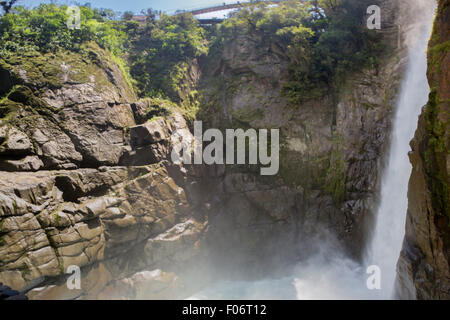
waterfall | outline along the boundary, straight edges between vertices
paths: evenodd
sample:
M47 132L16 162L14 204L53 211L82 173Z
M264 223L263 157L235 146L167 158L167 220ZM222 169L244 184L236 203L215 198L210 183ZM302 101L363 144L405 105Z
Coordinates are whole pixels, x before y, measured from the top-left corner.
M413 19L418 19L409 33L408 42L408 66L403 81L393 126L389 156L387 166L382 178L381 193L381 198L376 218L376 226L371 245L367 253L366 264L371 265L378 265L381 271L381 285L380 298L391 298L396 274L396 264L400 253L405 231L405 223L408 203L407 198L408 183L412 168L408 158L408 153L410 149L409 142L413 137L421 109L428 101L429 87L426 76L427 68L427 60L426 53L429 36L431 32L435 4L433 0L416 0L414 4L416 14Z
M241 299L275 299L279 298L298 299L392 299L396 273L396 268L405 232L405 224L407 209L407 193L411 167L408 157L410 149L409 142L413 137L422 108L427 102L430 89L427 80L427 58L426 53L436 5L435 0L410 0L403 3L408 6L409 19L416 19L405 24L412 25L406 33L408 61L395 111L393 122L387 165L382 177L380 201L377 211L373 235L362 264L353 261L337 248L327 243L319 246L318 253L306 261L301 262L290 277L279 279L264 280L257 282L234 282L222 283L194 295L190 299L232 299L237 297ZM368 274L366 273L367 267L373 265L379 266L381 273L381 290L369 290L366 285ZM293 294L292 284L296 288Z
M415 19L406 21L405 25L411 25L405 36L405 42L407 46L408 61L395 111L395 116L392 123L392 130L387 165L382 177L380 201L376 214L376 219L373 236L369 245L362 265L356 264L334 250L326 249L311 260L309 265L301 264L294 280L298 299L388 299L393 298L393 291L396 274L396 266L399 256L405 232L405 225L408 201L407 200L408 183L412 168L408 159L409 143L413 137L421 110L428 100L429 87L426 75L427 71L427 58L426 53L436 5L435 0L413 0L404 3L408 12L406 19ZM369 276L366 272L367 267L373 265L379 266L381 278L381 285L380 290L367 290L366 281Z
M404 11L408 11L407 19L416 19L407 21L404 25L411 25L405 36L408 60L392 124L392 130L387 165L382 177L380 201L376 214L376 220L372 239L369 245L362 265L356 264L334 250L325 248L323 252L310 260L310 266L302 264L294 281L297 291L297 299L388 299L393 298L393 291L396 274L396 266L399 256L405 232L405 225L408 201L407 200L408 183L412 168L408 159L409 143L413 137L421 110L428 100L429 87L426 75L427 71L427 58L426 53L436 4L434 0L411 0L403 4L409 6ZM369 290L365 284L369 276L366 272L368 266L379 266L381 278L381 285L379 290Z

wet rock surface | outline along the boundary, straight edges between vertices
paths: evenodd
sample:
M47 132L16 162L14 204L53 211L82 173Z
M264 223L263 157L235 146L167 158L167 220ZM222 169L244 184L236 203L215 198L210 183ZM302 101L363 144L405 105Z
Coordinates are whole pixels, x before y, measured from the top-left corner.
M219 275L234 277L232 270L243 270L254 277L262 276L282 263L306 258L315 247L308 244L323 229L341 241L353 256L359 256L371 219L371 212L378 190L379 179L399 77L405 62L401 59L404 48L400 46L384 62L381 69L353 74L336 101L330 96L290 107L279 93L286 74L286 61L281 50L256 47L254 38L236 38L216 60L195 62L195 74L191 80L203 90L208 83L211 96L218 97L220 110L203 119L210 127L227 128L236 120L246 126L281 129L283 170L276 178L260 177L253 168L214 166L175 165L169 161L171 147L181 137L192 138L192 134L183 116L176 109L161 117L149 117L150 99L138 100L119 68L106 52L97 47L90 48L90 61L71 53L40 57L53 68L48 77L23 61L0 61L0 83L7 86L0 124L0 281L17 290L26 291L29 299L110 299L183 298L189 296L185 289ZM81 289L69 290L67 268L72 265L81 267ZM223 88L216 92L211 79L232 80L240 84L234 94ZM387 43L397 42L402 33L394 26L385 29ZM397 2L384 1L390 22L394 22Z
M84 79L79 79L81 70L74 71L83 59L69 55L70 69L61 67L54 75L57 86L49 86L40 79L32 79L22 75L31 74L31 69L20 72L3 62L2 67L15 76L17 82L3 101L9 112L0 122L0 281L14 289L24 291L32 299L156 298L173 296L179 270L164 271L175 263L186 263L198 254L195 244L200 238L204 228L204 222L192 216L191 211L197 211L185 192L186 170L175 167L166 161L174 129L185 135L191 135L184 118L175 110L164 119L142 119L137 109L130 106L144 103L139 102L117 66L102 49L95 47L90 50L102 63L88 64L89 72ZM65 282L71 274L65 274L70 266L81 267L82 290L70 290ZM2 286L1 297L24 297ZM59 66L57 55L48 61L54 65ZM177 183L169 172L174 173Z
M414 138L411 143L412 151L409 155L413 168L409 183L408 196L408 208L406 226L406 233L401 254L397 266L397 297L404 299L450 299L450 246L449 209L450 189L449 168L450 158L448 151L450 146L448 113L450 108L449 100L450 96L450 89L449 63L450 55L448 50L439 50L450 38L450 0L441 0L439 4L432 37L429 44L428 57L428 78L431 90L430 99L428 103L423 109Z
M381 1L385 19L383 33L385 44L392 46L392 51L384 58L378 70L363 70L349 76L337 95L329 94L294 105L281 94L283 85L288 78L288 59L282 50L267 46L267 42L252 34L242 34L228 41L222 51L212 53L211 58L203 66L199 86L203 91L205 108L199 115L209 126L223 129L232 127L257 128L280 128L280 172L272 179L262 179L253 168L227 168L216 180L214 196L209 201L212 214L209 221L211 239L217 233L227 238L227 242L234 243L227 250L240 252L239 260L243 264L252 264L256 270L263 269L262 264L254 263L264 255L266 260L288 261L280 256L288 256L292 260L303 258L308 255L307 245L323 229L334 235L354 258L360 258L373 228L373 211L379 193L380 175L383 169L393 114L402 72L406 64L404 40L404 31L409 27L404 15L405 1ZM217 243L217 252L223 252L225 243ZM274 269L273 264L267 261L267 270ZM399 30L400 19L404 24ZM264 246L264 252L257 249ZM230 235L229 229L236 230Z
M14 290L7 286L3 285L4 284L0 282L0 300L28 300L27 296L19 293L18 291Z

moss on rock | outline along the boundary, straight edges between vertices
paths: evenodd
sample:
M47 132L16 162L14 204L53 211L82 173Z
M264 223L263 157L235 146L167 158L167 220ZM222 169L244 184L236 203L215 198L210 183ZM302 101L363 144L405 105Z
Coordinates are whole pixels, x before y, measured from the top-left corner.
M444 123L438 118L441 111L439 107L440 102L438 96L436 88L433 88L429 96L429 101L426 107L425 115L428 134L427 141L426 150L424 154L429 187L432 192L433 207L439 215L446 215L450 217L450 190L448 185L447 158L449 153L448 142L446 138L446 132L449 127L449 119Z

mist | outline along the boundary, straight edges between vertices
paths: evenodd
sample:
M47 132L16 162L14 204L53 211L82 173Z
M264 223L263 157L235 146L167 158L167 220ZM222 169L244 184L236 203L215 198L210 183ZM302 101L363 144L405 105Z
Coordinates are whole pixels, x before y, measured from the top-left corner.
M386 161L386 166L382 176L380 201L375 209L375 222L361 262L356 261L346 255L344 249L337 246L338 241L329 235L315 240L315 245L308 249L312 252L309 258L294 265L290 274L280 274L280 277L268 278L256 281L222 281L189 297L189 299L336 299L392 299L396 272L396 266L404 237L407 206L407 192L411 166L408 159L409 143L413 137L419 115L428 98L429 88L426 75L427 67L426 51L431 30L436 4L434 0L413 0L404 4L403 17L405 24L412 25L406 32L403 43L407 48L407 66L404 74L393 121L390 145ZM377 266L381 272L381 288L368 290L367 281L370 275L367 268L372 265ZM327 234L325 229L322 233Z

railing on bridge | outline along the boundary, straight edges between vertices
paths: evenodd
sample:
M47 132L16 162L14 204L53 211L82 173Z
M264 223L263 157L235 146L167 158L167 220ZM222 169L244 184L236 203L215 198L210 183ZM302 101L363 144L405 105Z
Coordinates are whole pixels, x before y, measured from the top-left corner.
M288 0L249 0L247 1L243 0L242 2L238 1L235 3L229 4L223 3L222 5L218 5L214 6L197 9L189 10L178 10L173 13L176 15L188 12L195 16L201 14L214 12L227 10L240 8L248 4L263 3L272 3L270 4L282 2ZM219 23L225 20L224 18L197 18L200 24L214 24ZM145 23L147 17L143 15L133 16L132 19L136 21L141 23ZM306 1L302 0L300 1Z
M267 3L276 3L281 2L287 0L252 0L248 1L238 1L235 3L230 4L222 3L224 4L208 7L191 10L179 10L175 12L175 14L179 14L181 13L188 12L194 15L196 15L213 12L226 10L239 8L243 6L248 4L264 2Z

